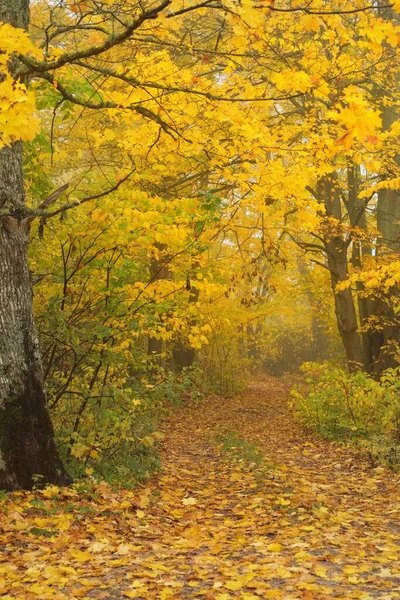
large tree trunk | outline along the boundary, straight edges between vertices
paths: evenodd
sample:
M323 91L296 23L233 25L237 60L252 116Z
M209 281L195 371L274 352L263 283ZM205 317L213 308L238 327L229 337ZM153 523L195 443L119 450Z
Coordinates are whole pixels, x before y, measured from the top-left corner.
M31 488L37 479L40 483L66 484L69 480L59 458L54 442L52 425L46 409L39 350L32 314L32 291L27 259L28 233L28 221L12 217L4 217L0 226L0 488L9 490ZM0 173L3 153L0 150Z
M42 378L41 364L37 337L34 326L32 310L32 289L27 257L29 221L19 215L16 207L25 203L24 184L22 166L22 144L17 142L0 150L0 209L2 213L0 220L0 490L30 489L35 482L62 484L69 482L55 446L52 426L47 410ZM29 2L25 0L0 0L0 20L27 28L29 20Z
M380 376L385 369L398 366L398 355L400 343L400 319L393 309L393 295L399 295L399 290L392 288L387 295L376 300L373 311L380 321L381 328L374 332L374 348L375 358L374 371ZM377 225L379 236L377 251L379 255L389 254L400 255L400 205L399 190L383 189L378 191L377 212ZM396 94L399 88L399 79L398 70L392 69L388 71L386 85L377 90L377 96L382 100L381 105L383 130L387 131L400 119L396 105ZM388 176L392 178L400 163L400 154L394 145L393 163L388 162L385 172L380 173L382 177ZM389 21L396 22L396 13L389 3L384 2L382 7L378 7L378 11L381 17ZM387 48L393 62L397 60L396 50L392 48Z
M336 174L324 176L318 183L317 194L324 203L327 217L334 220L329 222L324 237L328 265L331 276L331 285L334 296L337 325L346 355L348 366L350 370L358 369L363 366L363 353L358 329L357 316L352 292L350 288L338 291L337 285L348 280L348 261L347 254L348 244L340 231L342 220L340 189ZM334 225L338 226L336 231L332 230Z

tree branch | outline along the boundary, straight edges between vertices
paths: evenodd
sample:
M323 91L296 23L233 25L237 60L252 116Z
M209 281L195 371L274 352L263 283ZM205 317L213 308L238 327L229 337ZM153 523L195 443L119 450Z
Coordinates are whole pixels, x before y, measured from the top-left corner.
M85 100L78 97L67 89L60 81L55 79L53 75L49 73L43 73L39 76L50 83L62 95L63 99L79 106L94 110L111 109L116 109L131 110L140 114L144 117L155 122L169 135L173 137L176 135L190 142L185 138L173 127L167 123L158 115L151 110L137 104L132 104L125 106L111 101L93 102L89 100Z
M104 191L85 197L80 200L75 200L71 202L65 204L53 211L49 212L37 209L30 212L30 221L32 221L38 217L45 219L53 217L57 215L73 208L84 203L104 197L117 190L122 184L128 180L130 176L134 173L135 169L132 169L130 172L118 181L112 186Z
M301 12L306 14L317 15L333 15L352 14L357 13L364 12L368 10L372 10L389 8L393 8L393 5L389 4L384 6L370 5L363 7L352 9L323 11L317 10L313 10L307 7L285 8L279 8L271 5L269 6L258 6L255 8L264 8L273 12L280 12L284 13Z
M135 30L139 29L145 21L156 19L161 11L171 4L172 0L162 0L160 4L154 8L144 12L129 26L125 30L118 34L113 34L109 35L106 41L99 45L94 47L90 47L83 50L63 54L56 60L48 62L39 62L28 56L19 55L20 61L30 69L29 74L33 71L36 73L44 73L49 71L58 69L66 64L73 63L80 59L93 57L100 55L114 47L120 45L128 39Z

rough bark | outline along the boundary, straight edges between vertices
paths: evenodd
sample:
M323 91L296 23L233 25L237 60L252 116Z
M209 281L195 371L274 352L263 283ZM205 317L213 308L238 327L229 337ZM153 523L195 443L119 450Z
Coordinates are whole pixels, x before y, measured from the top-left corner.
M0 226L0 488L9 490L31 488L37 479L41 483L65 484L68 480L60 460L54 443L53 429L46 409L39 349L32 314L32 296L30 274L27 261L28 231L28 223L12 217L4 217Z
M359 369L363 364L363 353L358 328L357 317L352 292L350 288L338 291L337 284L348 280L348 261L347 254L348 244L341 233L340 228L342 217L340 191L336 174L324 176L318 183L317 190L318 197L324 201L326 216L335 220L328 224L324 237L328 265L331 276L331 285L334 296L336 321L346 355L348 365L350 370ZM338 227L336 232L333 228L334 224Z
M69 482L69 478L64 469L56 450L52 425L47 412L38 341L34 325L32 309L32 288L27 256L29 229L29 221L19 217L17 208L24 204L25 198L22 164L22 144L17 142L0 150L0 206L3 215L0 221L0 490L30 489L35 482L62 484ZM26 29L29 21L29 0L0 0L0 20Z
M0 21L11 24L16 27L27 29L29 25L30 10L29 9L29 0L0 0Z

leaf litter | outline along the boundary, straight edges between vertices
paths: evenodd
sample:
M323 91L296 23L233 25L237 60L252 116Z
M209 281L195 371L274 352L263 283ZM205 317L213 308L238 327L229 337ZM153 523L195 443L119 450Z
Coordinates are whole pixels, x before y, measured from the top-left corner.
M213 398L188 402L163 423L163 473L148 486L137 490L115 490L105 483L81 484L62 489L51 486L42 491L13 493L2 501L0 529L0 596L5 599L105 599L166 600L170 599L251 600L274 598L283 600L374 599L390 600L400 598L400 511L398 475L379 467L375 468L343 445L322 440L306 432L296 423L286 403L288 385L273 379L252 384L244 394L230 399ZM228 451L232 439L257 448L257 452Z

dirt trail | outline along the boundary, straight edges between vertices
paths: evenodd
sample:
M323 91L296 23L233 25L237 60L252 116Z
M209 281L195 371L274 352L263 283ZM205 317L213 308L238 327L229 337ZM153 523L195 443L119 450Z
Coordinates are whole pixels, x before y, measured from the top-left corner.
M374 469L346 449L305 433L295 422L287 405L288 387L274 380L254 384L238 398L193 404L174 416L172 427L168 427L164 455L166 476L159 481L166 515L174 510L177 489L197 501L193 506L179 507L176 521L168 532L166 542L171 544L171 535L176 536L169 553L178 582L182 577L182 558L184 562L185 584L172 598L215 598L219 600L269 598L297 599L360 598L400 598L400 504L398 479L380 468ZM209 442L218 429L231 431L261 448L267 462L277 467L258 474L247 461L231 462ZM170 499L167 490L175 490Z
M93 513L81 515L56 538L38 542L22 534L15 542L9 541L9 552L19 573L26 566L22 588L14 569L15 585L5 592L4 598L42 599L83 598L154 600L179 599L228 600L232 599L251 600L274 598L286 600L371 599L400 599L400 558L399 479L381 468L375 469L342 447L306 434L296 424L287 406L288 387L272 379L251 385L245 393L234 399L210 399L200 402L193 401L179 409L164 424L163 473L154 484L139 494L126 492L115 497L105 488L101 507L94 503ZM248 455L246 441L259 446L264 456L258 453L254 463ZM243 444L233 459L227 440L242 440ZM44 565L59 565L53 571ZM0 596L2 570L0 562Z

